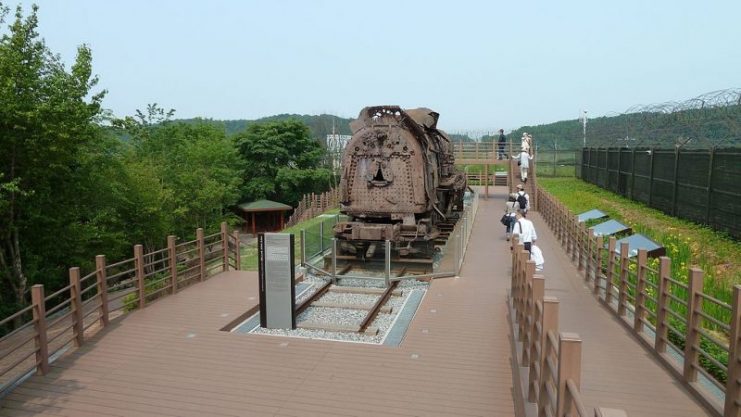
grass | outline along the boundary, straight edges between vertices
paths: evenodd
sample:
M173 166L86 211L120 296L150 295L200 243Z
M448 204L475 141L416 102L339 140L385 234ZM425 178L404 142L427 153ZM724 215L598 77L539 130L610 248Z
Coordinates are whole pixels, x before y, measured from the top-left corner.
M334 225L334 218L329 218L315 217L292 226L281 231L283 233L293 233L295 236L295 242L294 249L297 263L300 259L300 232L302 229L306 231L306 246L310 252L312 248L318 252L320 248L319 241L319 224L325 222L324 248L331 239L331 226ZM256 271L258 268L258 253L257 242L252 244L241 246L241 270ZM330 215L339 214L339 209L332 209L321 213Z
M733 285L741 284L741 267L738 262L741 257L741 244L724 234L688 221L675 218L656 210L575 178L541 178L538 182L542 187L556 197L574 213L578 213L597 208L608 214L611 218L619 220L628 225L636 232L646 235L666 247L667 255L672 261L672 276L686 282L689 268L696 266L704 270L704 292L726 302L731 301L731 292Z

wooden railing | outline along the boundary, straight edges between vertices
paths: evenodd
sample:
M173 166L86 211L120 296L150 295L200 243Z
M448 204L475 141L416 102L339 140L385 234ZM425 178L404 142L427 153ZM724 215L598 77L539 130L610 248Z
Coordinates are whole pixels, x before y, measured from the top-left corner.
M618 250L615 237L596 236L563 205L547 192L540 190L541 202L540 213L584 276L585 281L591 286L596 297L613 311L632 332L707 406L717 415L727 417L741 415L741 351L738 344L741 333L741 286L735 284L731 303L727 303L703 292L703 270L689 267L686 280L672 276L670 258L664 256L650 261L644 249L630 257L627 244L622 244ZM723 397L713 396L712 391L723 392Z
M78 266L69 269L69 284L47 296L42 284L34 285L31 290L31 305L1 320L0 326L14 326L13 330L0 338L0 395L34 370L39 374L46 374L53 359L61 354L72 344L76 347L83 345L88 337L98 330L107 326L112 319L132 310L143 308L149 303L230 268L240 270L240 241L237 232L229 234L226 223L222 223L220 232L205 236L202 229L196 229L196 239L176 244L176 236L167 236L167 247L146 253L141 244L133 247L133 258L107 264L105 255L96 256L94 270L83 276Z
M302 221L315 217L325 211L339 206L339 189L333 188L321 194L305 194L286 223L284 227L290 227L295 225Z
M521 349L517 357L519 366L528 368L527 386L522 388L524 400L536 408L538 416L578 416L582 417L601 416L617 417L627 415L621 410L598 408L590 415L583 404L580 393L581 377L581 340L578 334L562 332L558 329L559 302L557 298L544 295L544 276L534 274L536 264L529 259L529 254L515 235L513 239L511 301L514 312L514 338L521 343Z

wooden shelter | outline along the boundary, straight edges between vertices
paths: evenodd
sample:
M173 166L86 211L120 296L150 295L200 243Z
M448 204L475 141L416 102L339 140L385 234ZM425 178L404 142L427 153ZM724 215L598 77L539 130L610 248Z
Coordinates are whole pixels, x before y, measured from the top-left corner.
M293 209L291 206L281 203L263 199L256 201L247 203L243 203L238 206L246 223L247 229L254 235L260 232L272 232L282 230L285 223L285 212Z

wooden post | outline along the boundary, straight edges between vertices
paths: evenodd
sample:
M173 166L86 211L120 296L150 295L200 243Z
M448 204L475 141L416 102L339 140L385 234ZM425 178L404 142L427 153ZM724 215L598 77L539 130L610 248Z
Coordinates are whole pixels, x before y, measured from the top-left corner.
M620 270L618 298L618 316L623 316L626 314L627 306L628 274L629 270L629 244L626 242L622 242L620 246Z
M559 338L558 367L558 382L556 416L571 416L572 401L566 396L567 392L567 380L571 379L578 390L580 387L581 365L581 340L578 334L565 332L560 334Z
M524 341L527 339L525 334L527 317L526 318L527 310L527 305L529 297L529 283L531 282L534 271L534 262L528 260L529 252L523 249L522 250L520 255L521 263L521 275L519 296L520 300L518 313L519 318L518 322L519 328L519 340Z
M44 288L42 284L37 284L31 287L33 320L35 324L36 335L35 342L36 372L40 375L46 375L49 371L49 363L47 331L45 300Z
M72 323L73 337L74 345L79 348L84 342L84 337L83 314L81 294L80 271L79 267L73 267L69 269L70 295L70 304Z
M202 228L198 228L196 231L197 248L199 265L199 281L203 281L206 277L205 258L205 251L204 232Z
M584 275L585 281L589 282L590 278L590 270L594 272L593 265L594 232L593 229L586 229L586 221L583 226L584 232L586 235L586 261L584 267Z
M647 256L647 249L639 249L637 259L637 278L635 298L634 325L634 329L636 333L641 333L643 330L643 320L645 316L646 309L645 304L646 270Z
M586 247L588 243L587 236L584 223L578 221L578 216L575 216L576 227L578 239L577 240L578 255L577 258L577 270L582 271L584 268L584 259L585 255Z
M607 258L607 269L605 287L605 296L604 300L609 307L613 298L612 289L613 281L614 263L615 255L616 239L614 236L610 236L609 238Z
M488 187L489 183L488 178L489 180L489 175L488 170L489 166L488 164L484 164L484 173L485 181L484 186L485 190L484 197L486 199L488 199L489 192L489 188Z
M238 230L234 230L233 232L233 236L235 243L235 267L237 271L241 271L241 243Z
M555 351L555 347L548 348L550 344L548 336L549 333L558 334L559 310L559 302L555 297L545 296L543 303L543 312L541 342L540 378L537 382L539 386L538 409L538 416L545 416L545 408L548 403L548 396L546 388L546 382L552 379L557 379L557 376L552 376L546 361L549 351L551 350Z
M600 283L602 272L602 254L604 250L604 237L600 234L596 239L596 249L594 269L594 294L598 295L600 288Z
M135 275L137 280L138 296L139 294L138 302L138 306L140 309L145 307L146 301L144 273L143 247L140 243L134 246Z
M540 364L540 357L538 353L538 347L542 348L542 338L537 332L538 322L542 330L543 305L544 291L544 277L541 275L533 275L533 285L531 318L529 344L529 361L528 365L529 369L529 377L528 402L534 402L537 400L536 395L535 383L538 375L534 369ZM537 308L540 303L540 310Z
M701 269L697 268L690 268L688 275L688 293L687 324L684 353L684 364L683 375L686 382L695 382L697 379L697 372L699 353L698 351L700 339L698 329L702 321L702 316L698 313L702 311L702 299L699 294L703 288L703 273Z
M658 353L662 353L666 352L668 333L668 328L666 320L667 313L666 312L668 301L668 288L669 284L668 279L671 273L671 266L670 259L663 255L660 260L658 275L658 288L657 292L658 296L657 311L656 336L654 344L654 348Z
M107 280L106 263L106 259L105 255L97 255L95 260L96 264L96 283L101 304L100 310L101 308L100 326L103 327L107 326L109 322L109 309Z
M170 283L171 289L170 290L171 294L177 293L178 287L177 255L176 246L176 236L172 235L167 235L167 245L170 275L171 285Z
M710 151L709 158L709 162L707 186L706 212L705 217L705 223L709 225L711 224L710 217L711 213L712 201L712 185L714 168L715 154L716 150L714 146Z
M522 366L528 366L529 362L528 350L527 348L530 344L530 324L533 319L533 309L534 298L532 293L533 289L532 285L535 267L535 262L531 260L527 260L525 266L524 292L525 296L523 300L523 320L519 323L520 327L520 338L523 342L522 347Z
M737 417L741 416L741 409L739 406L739 397L741 397L741 385L738 383L741 378L741 355L739 339L741 336L741 286L735 285L733 289L732 314L730 325L728 366L725 398L724 417Z
M222 271L225 272L229 270L229 237L227 223L223 221L220 225L220 236L222 244Z

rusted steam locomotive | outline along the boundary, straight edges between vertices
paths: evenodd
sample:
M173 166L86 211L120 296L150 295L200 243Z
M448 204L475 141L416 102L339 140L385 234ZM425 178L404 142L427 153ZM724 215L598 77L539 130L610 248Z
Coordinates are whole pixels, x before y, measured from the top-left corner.
M344 151L342 162L343 169L340 186L340 212L350 217L349 221L339 222L334 229L340 254L366 259L383 255L384 241L393 241L392 250L399 257L432 259L435 243L443 240L461 215L466 184L465 175L455 170L452 144L447 135L436 127L439 114L427 108L404 110L397 106L375 106L363 108L357 119L350 124L353 134Z

